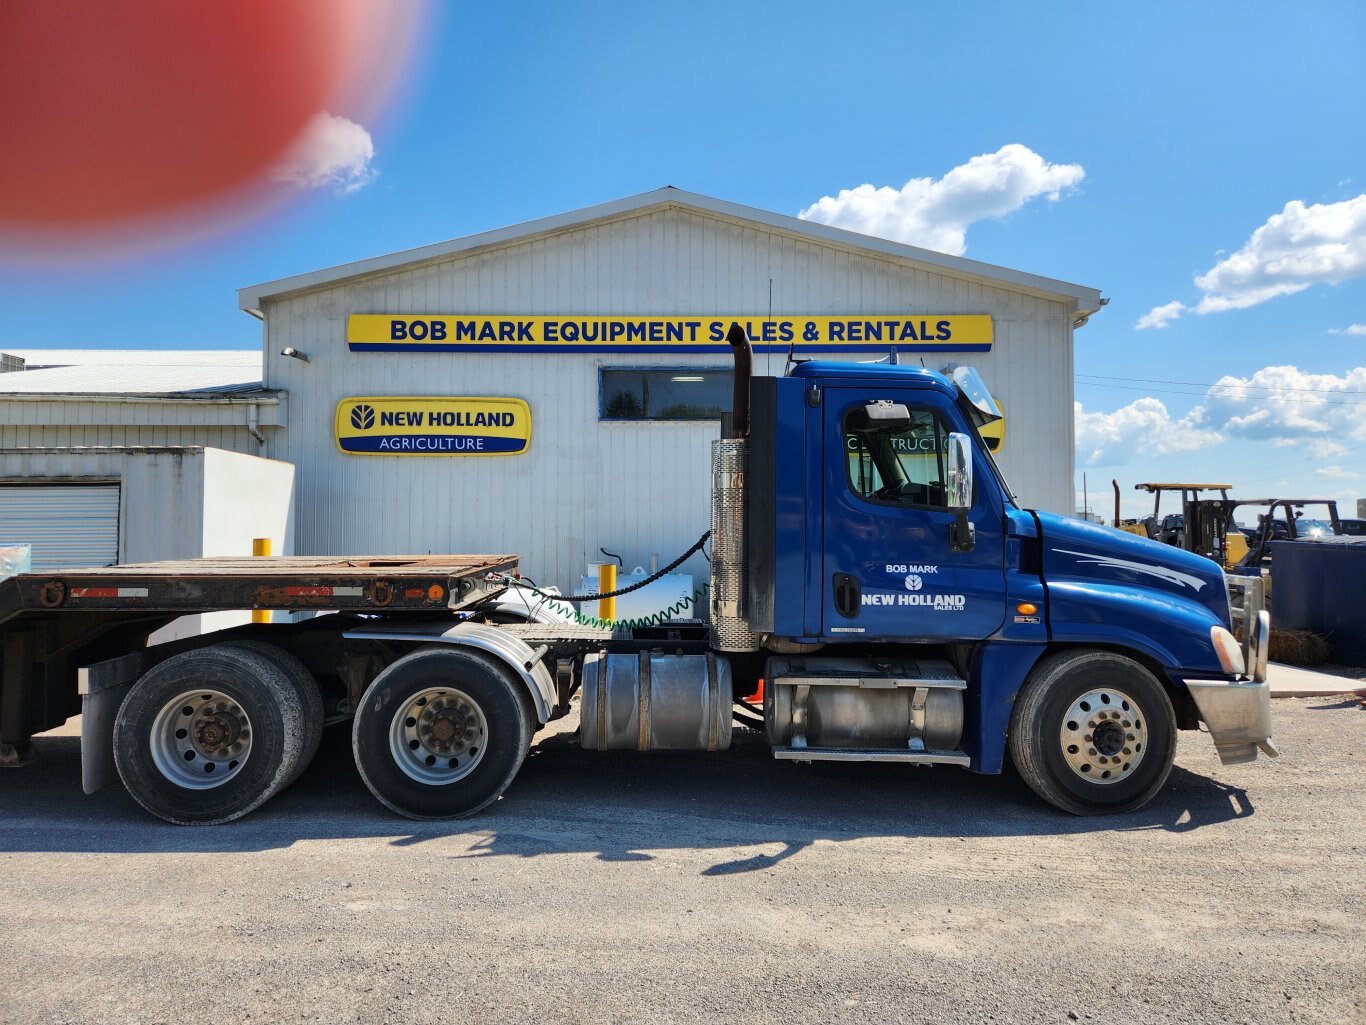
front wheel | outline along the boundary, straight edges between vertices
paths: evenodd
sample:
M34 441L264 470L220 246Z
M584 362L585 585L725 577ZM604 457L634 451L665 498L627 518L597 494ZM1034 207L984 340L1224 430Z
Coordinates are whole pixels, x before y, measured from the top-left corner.
M1164 785L1172 768L1176 739L1175 713L1165 689L1141 664L1109 650L1070 651L1048 657L1036 667L1017 698L1011 719L1009 747L1013 761L1026 783L1041 797L1063 810L1079 815L1118 813L1137 809L1149 801Z
M361 700L353 725L353 749L358 770L373 795L391 810L416 820L472 816L498 798L512 781L529 749L532 731L527 705L507 672L478 655L458 650L427 648L399 658L375 678Z

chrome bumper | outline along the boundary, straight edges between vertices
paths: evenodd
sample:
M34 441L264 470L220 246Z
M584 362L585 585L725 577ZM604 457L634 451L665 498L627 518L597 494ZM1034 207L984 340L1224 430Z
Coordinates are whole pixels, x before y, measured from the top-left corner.
M1244 663L1249 679L1242 681L1186 680L1186 684L1211 735L1222 764L1232 764L1255 761L1259 750L1273 758L1280 754L1271 739L1270 692L1267 674L1270 639L1270 615L1265 609L1264 581L1259 577L1230 577L1225 578L1229 590L1231 620L1242 628Z
M1232 764L1255 761L1259 750L1271 757L1279 756L1279 752L1271 739L1270 684L1263 679L1243 682L1187 680L1186 684L1210 733L1222 764Z

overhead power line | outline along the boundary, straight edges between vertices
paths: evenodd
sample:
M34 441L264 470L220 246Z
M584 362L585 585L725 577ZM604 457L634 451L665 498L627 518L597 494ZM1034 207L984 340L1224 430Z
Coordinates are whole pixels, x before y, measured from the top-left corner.
M1319 388L1299 388L1270 385L1209 383L1108 376L1104 375L1078 374L1078 378L1083 378L1093 381L1137 382L1147 384L1157 384L1204 388L1220 388L1232 390L1246 390L1316 394L1323 394L1324 390ZM1338 395L1354 394L1359 395L1366 395L1366 390L1358 389L1333 389L1329 394Z
M1179 395L1196 398L1204 398L1208 395L1204 392L1182 391L1170 388L1162 388L1136 384L1109 384L1096 381L1086 380L1082 382L1089 387L1140 392L1147 394L1155 393ZM1327 398L1321 398L1314 402L1316 406L1328 405L1337 406L1359 406L1366 405L1366 398L1358 400L1335 400ZM1366 395L1366 392L1330 392L1331 395L1350 394L1359 394ZM1270 398L1275 396L1269 395L1253 395L1248 398ZM1311 394L1322 395L1322 391ZM1300 388L1294 391L1305 391ZM1218 386L1231 388L1234 386Z

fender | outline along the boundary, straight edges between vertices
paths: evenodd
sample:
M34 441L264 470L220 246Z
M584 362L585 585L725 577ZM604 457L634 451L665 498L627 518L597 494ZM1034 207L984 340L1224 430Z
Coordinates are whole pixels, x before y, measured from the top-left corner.
M1003 770L1008 730L1015 700L1029 674L1048 648L1045 644L1017 644L988 642L977 649L971 661L969 673L970 694L975 689L976 699L965 702L964 749L971 759L969 770L984 774L997 774Z
M556 687L550 673L541 660L541 655L520 639L494 626L466 622L448 626L442 623L382 624L346 631L343 636L348 639L383 640L414 644L442 644L476 650L491 656L509 669L524 686L531 700L540 726L548 723L555 711L558 700Z

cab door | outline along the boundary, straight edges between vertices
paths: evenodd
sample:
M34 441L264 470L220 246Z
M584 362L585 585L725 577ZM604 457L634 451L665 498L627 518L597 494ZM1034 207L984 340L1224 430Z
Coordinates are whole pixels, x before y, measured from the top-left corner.
M833 640L873 639L930 642L984 639L999 630L1005 617L1003 510L994 475L974 445L974 495L969 517L976 537L971 551L954 551L951 543L954 518L946 502L946 448L950 432L968 433L959 413L946 396L918 389L833 387L826 390L823 404L823 557L822 632Z

